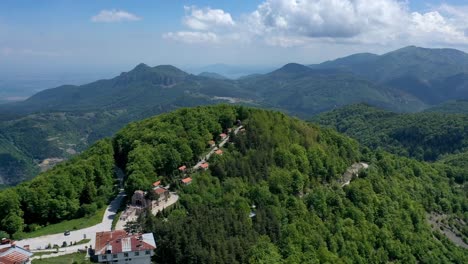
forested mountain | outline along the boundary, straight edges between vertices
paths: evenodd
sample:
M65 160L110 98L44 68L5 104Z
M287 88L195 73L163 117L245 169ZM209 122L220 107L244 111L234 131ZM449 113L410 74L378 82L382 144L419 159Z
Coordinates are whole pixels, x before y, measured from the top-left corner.
M358 104L345 107L329 112L321 114L313 118L313 121L317 122L322 125L331 127L356 139L363 144L373 149L382 148L396 154L415 158L421 160L432 161L437 160L439 156L449 154L466 151L468 150L468 116L461 114L449 114L432 112L414 113L395 113L380 109L364 104Z
M413 111L422 109L423 104L415 98L395 90L383 88L344 72L332 70L314 70L300 64L289 64L268 74L251 76L237 80L232 80L191 75L169 65L150 67L144 64L140 64L130 71L108 80L103 80L80 86L64 86L43 91L22 102L0 106L0 133L4 140L0 142L0 178L4 184L14 184L34 176L37 169L36 164L48 158L67 158L102 137L110 136L127 123L181 107L212 104L222 101L254 105L282 110L297 115L308 117L315 113L351 103L365 102L392 109Z
M454 101L449 101L432 107L424 110L426 111L424 112L432 112L447 113L451 113L468 114L468 100L456 100Z
M398 90L388 89L342 71L333 69L327 70L314 69L300 64L290 63L275 71L268 74L255 76L244 78L239 81L241 85L244 89L254 91L259 98L263 98L263 102L270 106L286 110L289 112L303 116L308 116L338 107L354 103L363 102L382 107L402 111L417 111L423 109L424 105L421 101Z
M256 74L233 81L210 73L195 76L169 65L152 67L142 64L114 78L79 86L68 85L43 91L22 102L0 105L0 183L11 185L34 176L37 170L37 164L48 158L67 158L100 138L113 135L117 130L129 122L182 107L211 104L226 101L280 110L303 118L351 104L364 103L399 112L411 112L420 111L432 105L447 100L468 98L468 55L460 51L448 49L429 49L409 47L381 55L362 53L308 67L293 62L267 74ZM427 111L464 112L461 100ZM417 156L427 155L433 159L436 154L422 154L416 149L409 151Z
M216 79L220 79L223 80L228 79L228 78L220 74L212 72L203 72L199 74L198 75L198 76L210 78Z
M154 232L157 243L156 256L159 263L380 263L396 262L413 263L466 263L468 256L465 250L454 245L438 231L432 229L426 219L427 213L436 213L467 221L468 198L461 186L450 181L450 165L429 164L359 147L356 141L328 129L322 129L281 113L237 106L220 105L179 110L130 124L120 131L110 140L99 141L87 151L28 182L0 192L0 214L6 216L0 223L0 229L16 236L25 227L25 231L33 230L43 225L92 213L108 199L112 192L112 168L117 163L126 173L125 185L127 192L149 187L156 178L172 185L171 189L178 192L180 199L176 206L157 215L147 214L139 219L142 231ZM230 142L223 148L225 153L210 160L210 170L192 172L193 184L186 186L178 184L181 176L177 169L182 164L193 165L206 150L206 142L236 124L241 121L246 131L231 134ZM358 161L368 162L371 166L345 187L338 182L347 167ZM465 239L468 234L464 229L459 235Z
M336 68L349 71L379 84L396 88L407 92L429 104L439 103L447 100L464 99L468 99L468 54L458 50L450 49L430 49L411 46L381 55L367 54L358 54L312 66L314 68Z

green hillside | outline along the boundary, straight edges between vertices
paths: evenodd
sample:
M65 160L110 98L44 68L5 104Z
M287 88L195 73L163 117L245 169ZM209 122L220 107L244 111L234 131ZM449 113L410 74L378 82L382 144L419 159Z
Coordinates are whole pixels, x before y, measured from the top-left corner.
M144 231L153 231L158 239L157 259L162 263L302 263L327 262L336 263L359 262L367 263L406 262L466 262L466 252L455 247L437 232L433 234L426 220L426 212L443 212L461 217L468 198L459 187L450 185L445 169L379 152L370 152L361 155L356 142L328 130L324 130L278 113L244 108L200 108L184 110L134 123L118 133L114 141L121 164L125 165L130 176L127 187L144 182L137 181L130 175L162 175L165 182L177 184L178 174L170 173L180 164L194 164L197 152L184 158L179 150L192 143L185 141L186 135L207 135L199 143L214 135L204 132L212 125L217 134L227 119L229 124L237 118L241 119L247 131L235 137L222 156L210 161L211 170L193 174L194 183L178 189L181 199L179 206L154 218L149 216L140 220ZM371 169L343 190L337 185L337 181L348 165L362 158L371 163ZM170 153L171 145L180 155L166 155L177 159L175 165L161 158L160 153ZM223 121L217 124L196 122L201 119ZM257 214L254 218L248 218L252 209ZM440 192L438 197L427 194ZM444 202L450 203L450 209L446 208ZM177 135L171 135L170 131L177 131ZM147 179L145 185L152 179Z
M405 263L466 263L468 256L466 250L457 247L438 231L432 229L425 217L430 213L442 214L452 218L467 221L468 196L459 185L449 181L450 165L439 164L434 165L392 155L381 151L361 150L357 142L332 130L320 128L281 113L237 106L220 105L207 107L186 108L133 123L120 130L113 139L100 141L79 156L17 187L0 192L0 214L7 216L8 221L0 221L0 229L13 234L22 228L21 221L25 221L27 231L43 225L92 213L105 202L112 192L112 173L114 162L123 168L127 175L124 183L129 194L135 189L148 188L157 177L180 195L180 201L171 209L155 216L148 214L138 220L142 231L153 231L157 242L156 257L159 263ZM236 124L241 121L246 131L231 134L230 142L224 148L224 154L213 158L207 171L192 172L193 183L188 186L178 185L181 176L177 169L182 164L193 165L206 150L206 142ZM345 187L338 182L347 168L357 161L367 161L371 166ZM468 234L464 229L459 235L465 240Z
M415 98L398 91L383 88L343 72L318 70L313 70L300 64L289 64L269 74L250 76L237 81L224 79L190 75L172 66L166 65L151 67L141 63L130 71L108 80L103 80L80 86L64 86L43 91L20 103L0 105L1 116L0 133L5 134L8 142L0 142L0 148L11 149L5 145L10 145L17 149L17 154L6 152L8 156L23 156L27 166L17 167L11 162L7 169L0 163L0 170L12 172L0 174L0 179L9 184L15 184L36 174L25 167L34 167L45 159L52 158L69 158L74 152L79 152L98 139L112 135L119 129L130 122L182 107L211 104L228 101L232 103L254 105L272 109L279 109L298 116L309 117L316 113L352 103L365 102L390 109L404 111L414 111L422 109L424 105Z
M322 114L313 118L313 121L325 126L331 127L356 139L363 144L373 149L382 148L393 153L422 160L432 161L437 160L439 156L467 150L468 146L468 116L459 114L427 113L399 114L379 109L363 104L359 104L346 107Z
M416 98L408 95L398 90L388 89L339 70L320 70L312 69L303 65L291 63L275 71L265 75L255 76L240 80L241 85L247 90L254 91L259 98L262 98L264 104L285 110L291 113L303 116L308 116L342 106L350 104L364 102L374 105L397 111L417 111L424 108L424 104Z
M467 84L468 64L468 54L458 50L452 49L430 49L411 46L381 55L367 54L358 54L317 65L312 65L313 68L337 68L355 73L369 80L385 86L393 87L406 92L429 104L439 103L447 100L468 99L468 88Z
M449 101L432 107L425 110L425 112L434 112L447 113L464 114L468 114L468 100L457 100L453 101Z

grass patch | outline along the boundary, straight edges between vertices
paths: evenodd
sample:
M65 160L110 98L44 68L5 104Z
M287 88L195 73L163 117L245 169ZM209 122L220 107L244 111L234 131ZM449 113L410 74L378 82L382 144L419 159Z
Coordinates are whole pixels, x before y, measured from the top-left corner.
M22 234L22 238L30 238L53 234L62 233L68 230L72 231L92 226L101 223L103 217L106 209L105 206L97 211L94 215L86 217L64 221L56 224L52 224L39 229L33 232L27 233Z
M73 253L73 254L69 254L55 257L40 259L36 259L32 260L32 264L72 264L76 263L80 264L84 264L93 263L89 260L85 260L86 253Z
M73 246L77 245L86 244L90 242L92 240L90 239L83 239L79 241L75 244Z

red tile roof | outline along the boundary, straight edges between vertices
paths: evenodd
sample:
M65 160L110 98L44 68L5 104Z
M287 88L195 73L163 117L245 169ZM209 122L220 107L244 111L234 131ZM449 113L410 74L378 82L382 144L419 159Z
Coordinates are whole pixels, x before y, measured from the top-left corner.
M209 167L209 163L205 162L206 163L202 163L200 166L200 167L205 169Z
M227 134L223 133L222 132L219 136L222 138L226 138L227 136Z
M153 235L151 233L147 234L127 234L125 230L117 230L113 231L100 232L96 233L96 238L95 251L96 255L102 254L106 254L107 249L111 251L111 254L115 254L132 251L154 250L156 246ZM152 239L148 239L151 235Z
M192 178L190 177L186 178L185 178L181 180L183 183L187 184L192 182Z
M167 191L168 191L167 189L163 188L157 188L153 190L155 191L154 192L159 195L163 194Z
M32 256L32 253L20 247L15 246L13 247L9 245L7 246L9 247L3 248L1 249L0 258L0 264L11 264L22 263L28 261L29 257Z
M187 167L184 165L180 167L179 166L178 170L183 171L185 171Z
M222 155L223 153L224 152L220 149L219 149L214 152L218 155Z
M160 180L153 183L153 187L157 187L157 186L161 185L161 181Z

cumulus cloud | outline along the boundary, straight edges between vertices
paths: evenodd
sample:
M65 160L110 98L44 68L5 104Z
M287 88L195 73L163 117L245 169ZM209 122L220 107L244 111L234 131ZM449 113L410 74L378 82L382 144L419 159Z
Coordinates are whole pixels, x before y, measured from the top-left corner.
M184 24L193 30L200 30L204 31L209 30L218 30L216 29L231 27L235 25L235 23L230 14L225 12L220 9L214 9L208 8L200 9L195 6L184 6L186 14L184 18Z
M183 21L190 31L167 33L180 38L171 38L183 41L184 37L191 39L195 36L199 36L199 40L204 39L208 42L213 42L213 37L207 37L201 32L215 32L217 43L226 40L260 40L270 45L287 47L305 45L319 41L324 42L383 44L395 43L404 45L409 43L422 44L439 43L468 45L468 7L456 7L445 4L437 6L426 12L413 12L409 9L408 1L398 0L266 0L254 10L234 21L230 14L220 9L185 7L186 13ZM239 36L236 38L228 37Z
M99 22L110 23L114 22L131 21L136 21L141 20L141 17L139 17L133 14L126 11L113 9L114 10L103 10L99 12L100 13L96 15L91 18L92 23L93 22Z

